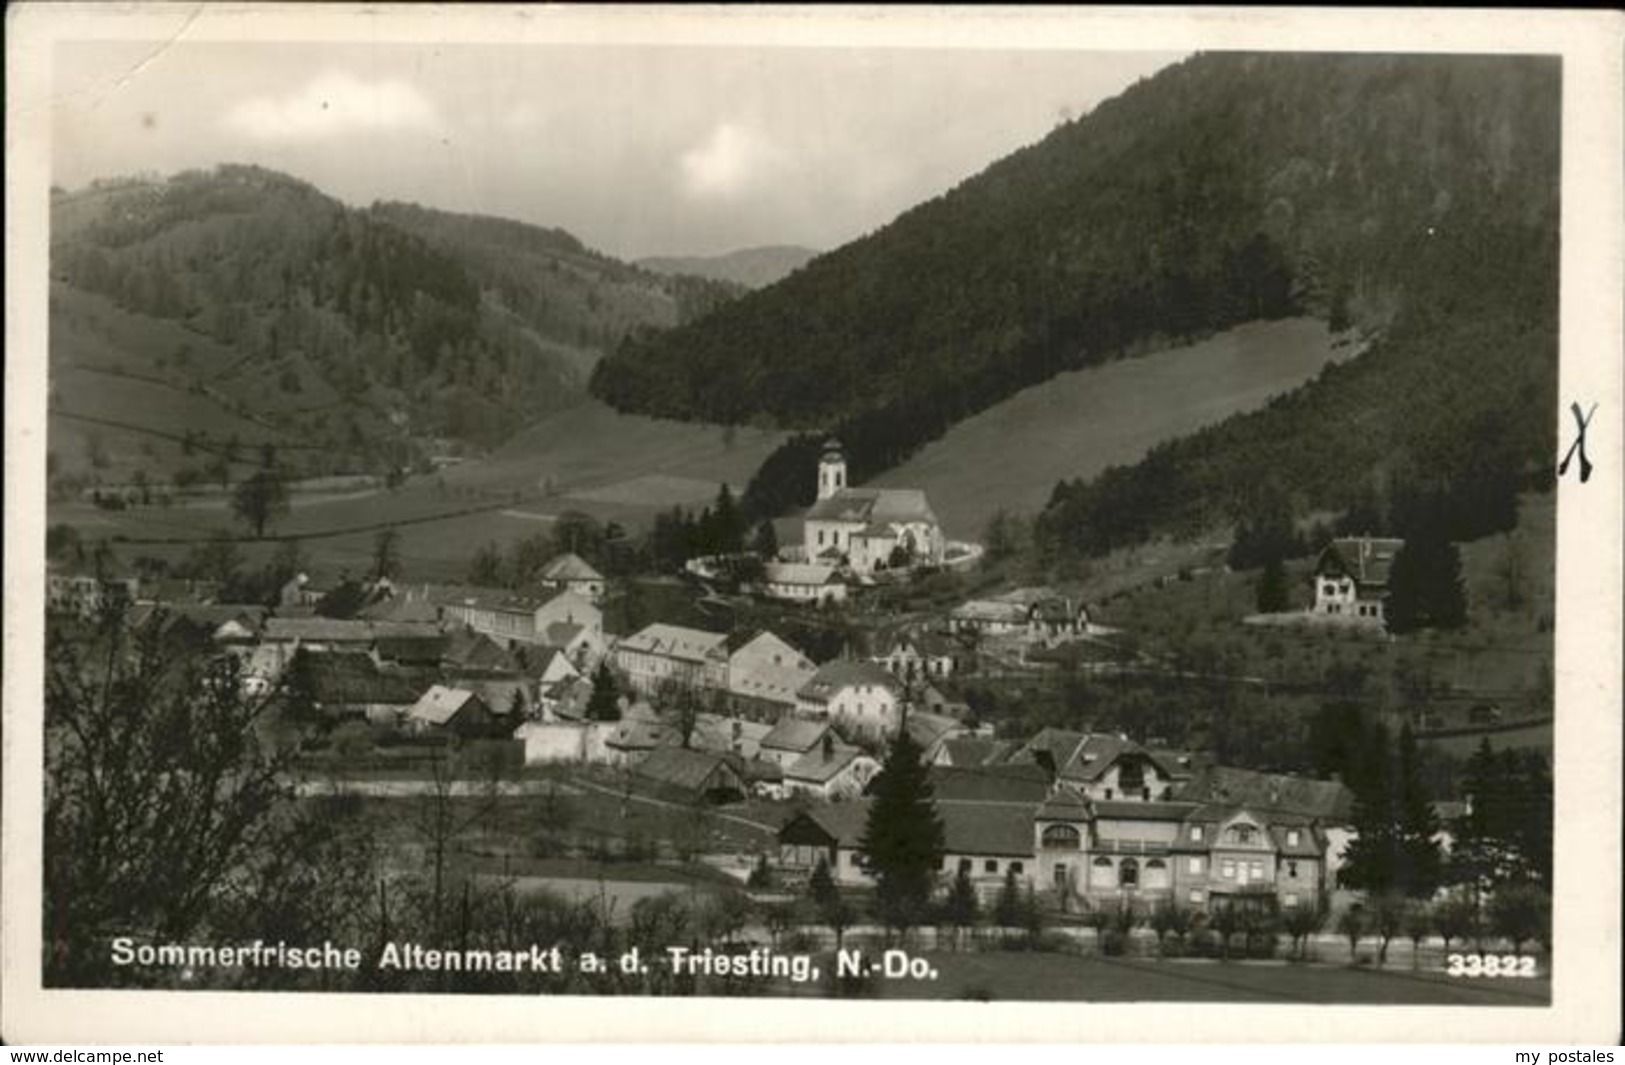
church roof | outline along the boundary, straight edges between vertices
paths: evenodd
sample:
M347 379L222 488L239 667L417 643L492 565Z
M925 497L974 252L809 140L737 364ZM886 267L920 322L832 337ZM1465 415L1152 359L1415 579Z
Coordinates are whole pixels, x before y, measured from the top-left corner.
M891 523L922 522L937 524L937 519L921 489L847 488L815 503L806 516L807 520L883 526Z

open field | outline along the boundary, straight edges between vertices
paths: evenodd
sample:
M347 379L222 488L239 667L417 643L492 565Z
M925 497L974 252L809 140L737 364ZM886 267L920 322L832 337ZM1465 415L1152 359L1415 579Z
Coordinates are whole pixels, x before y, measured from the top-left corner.
M448 468L444 474L447 485L531 492L545 489L550 481L555 493L591 501L592 495L639 478L657 476L698 482L707 488L698 501L710 502L721 482L743 487L763 460L788 434L744 427L728 433L721 426L693 424L620 413L597 401L588 400L545 418L517 434L489 456ZM664 496L657 500L637 500L651 506L670 506L686 499Z
M1307 382L1329 363L1352 357L1359 349L1351 343L1340 346L1322 322L1310 318L1251 323L1194 344L1064 374L1028 389L958 424L905 463L873 480L874 485L925 488L939 518L951 536L975 539L996 510L1035 512L1045 504L1057 480L1093 477L1110 465L1134 462L1156 444L1263 405L1270 398Z

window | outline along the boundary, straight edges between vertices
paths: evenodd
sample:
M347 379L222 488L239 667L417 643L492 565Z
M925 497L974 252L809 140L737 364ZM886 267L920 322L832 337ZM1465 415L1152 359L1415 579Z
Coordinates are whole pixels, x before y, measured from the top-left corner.
M1067 866L1063 863L1059 863L1054 866L1053 874L1054 884L1056 889L1062 891L1066 890L1068 883L1068 877Z
M1200 905L1203 901L1203 892L1198 889L1194 889L1189 892L1188 898L1190 903Z
M998 872L999 862L995 859L989 859L984 862L984 873L994 874Z
M1227 831L1226 835L1229 840L1240 844L1249 845L1254 842L1256 829L1252 825L1244 824L1238 824L1230 827Z
M1248 863L1250 879L1254 881L1258 881L1264 879L1264 869L1262 861L1252 861Z
M1126 794L1144 788L1144 769L1137 761L1127 761L1120 764L1118 772L1118 785Z
M854 851L855 852L849 852L847 856L849 866L853 868L858 868L860 865L860 857L858 853Z
M1107 800L1111 800L1113 797L1113 789L1109 787L1104 789L1104 798Z
M1230 859L1224 859L1221 866L1221 870L1222 876L1226 879L1235 879L1235 862Z
M1323 586L1322 590L1324 595L1330 596L1336 594L1336 586L1328 581Z
M1199 856L1193 856L1188 859L1188 873L1194 875L1199 875L1203 873L1203 858Z
M1124 858L1118 867L1119 887L1130 888L1138 887L1139 882L1139 864L1135 858Z
M1296 907L1298 903L1298 897L1296 893L1284 893L1281 899L1281 903L1284 908L1291 909Z
M1295 879L1298 875L1298 870L1296 861L1289 861L1287 869L1288 876Z
M1079 849L1081 845L1081 838L1079 830L1075 826L1064 824L1054 824L1044 827L1041 838L1044 848L1063 849Z
M1024 864L1020 861L1013 861L1008 868L1012 872L1018 876L1024 874Z
M964 858L959 860L958 867L958 871L968 875L971 872L973 864L970 858Z
M1199 842L1203 840L1204 836L1204 830L1202 825L1190 825L1190 840Z
M1289 829L1286 834L1286 838L1288 846L1295 846L1299 845L1300 836L1298 829Z
M1169 887L1169 872L1166 862L1161 859L1151 859L1146 862L1144 886L1148 889L1155 890L1162 890Z

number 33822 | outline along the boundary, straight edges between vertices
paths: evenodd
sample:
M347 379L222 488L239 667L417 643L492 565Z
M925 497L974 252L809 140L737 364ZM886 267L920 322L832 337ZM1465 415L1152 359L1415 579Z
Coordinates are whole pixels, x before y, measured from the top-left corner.
M1533 977L1537 975L1535 957L1509 954L1503 955L1453 954L1447 956L1447 975L1453 977Z

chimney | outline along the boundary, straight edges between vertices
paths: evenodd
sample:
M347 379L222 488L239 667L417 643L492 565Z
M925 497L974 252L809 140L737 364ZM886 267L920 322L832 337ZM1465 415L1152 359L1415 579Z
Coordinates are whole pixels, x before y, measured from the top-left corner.
M833 759L835 751L834 746L834 738L831 732L826 731L822 741L822 751L824 763L827 763Z

